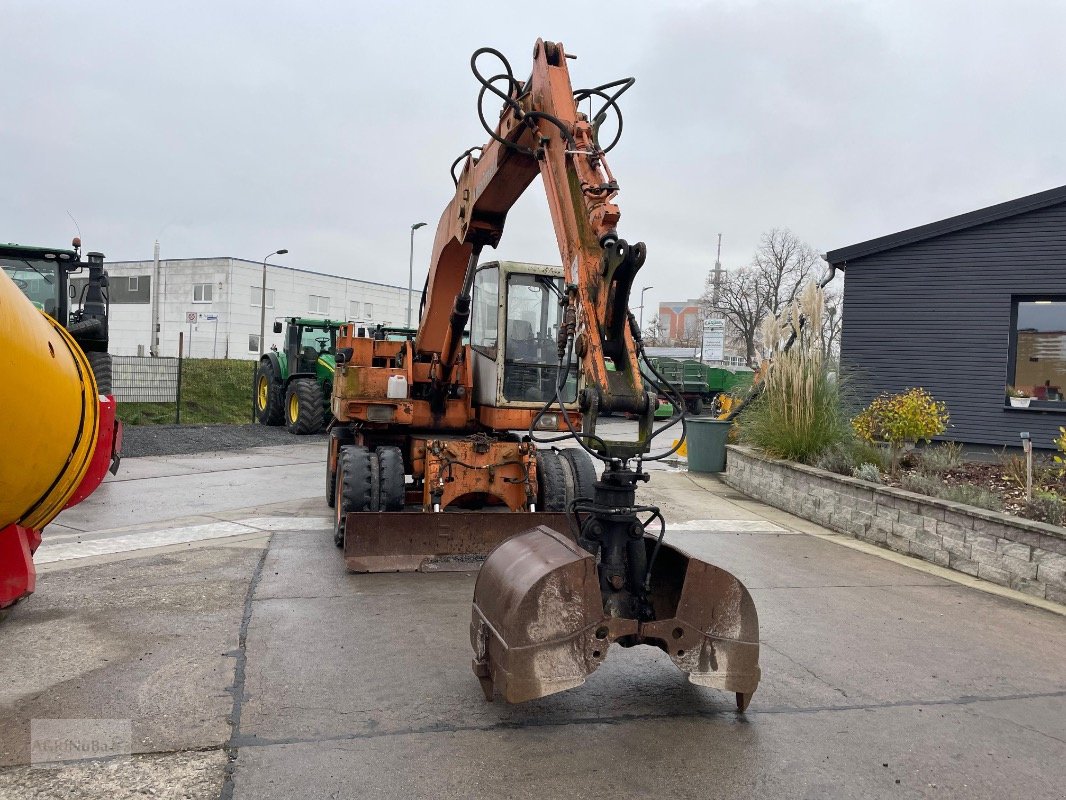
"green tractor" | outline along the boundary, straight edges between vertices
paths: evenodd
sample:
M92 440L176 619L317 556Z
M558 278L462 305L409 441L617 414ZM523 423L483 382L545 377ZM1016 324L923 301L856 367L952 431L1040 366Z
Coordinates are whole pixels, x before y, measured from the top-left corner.
M337 332L343 323L331 320L288 317L274 322L273 331L277 333L285 332L284 350L280 351L274 346L260 357L254 380L254 405L258 422L265 425L285 425L290 433L301 435L320 433L330 418L330 399L334 375Z

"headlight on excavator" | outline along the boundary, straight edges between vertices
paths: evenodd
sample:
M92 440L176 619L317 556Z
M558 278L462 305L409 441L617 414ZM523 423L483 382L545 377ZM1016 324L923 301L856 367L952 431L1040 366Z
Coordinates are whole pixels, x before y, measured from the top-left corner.
M535 425L535 429L540 430L557 430L559 423L559 414L547 413L540 416Z

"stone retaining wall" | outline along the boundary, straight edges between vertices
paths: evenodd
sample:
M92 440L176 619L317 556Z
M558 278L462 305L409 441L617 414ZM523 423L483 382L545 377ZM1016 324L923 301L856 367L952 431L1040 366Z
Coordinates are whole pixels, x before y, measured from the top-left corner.
M1066 605L1066 529L879 485L795 463L768 458L746 447L729 446L724 480L729 486L771 505L840 532L1029 594Z

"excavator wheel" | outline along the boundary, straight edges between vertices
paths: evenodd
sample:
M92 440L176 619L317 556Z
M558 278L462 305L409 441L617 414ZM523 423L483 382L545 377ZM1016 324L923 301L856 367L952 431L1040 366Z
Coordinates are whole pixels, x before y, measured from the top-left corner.
M573 481L568 467L564 465L563 460L558 451L552 450L538 450L535 455L538 485L537 502L537 510L545 512L565 512L569 500L573 498Z
M324 401L321 387L316 380L303 378L291 381L286 392L285 403L285 418L286 426L290 433L298 435L305 435L318 433L322 429L324 420Z
M402 452L399 447L389 446L381 446L375 449L379 467L380 501L380 508L384 511L402 511L405 504L405 476Z
M326 497L327 505L331 508L335 507L337 480L337 470L336 465L339 461L341 447L352 444L354 438L350 429L346 427L337 427L330 431L329 451L326 466ZM329 453L336 452L336 460L335 465L331 470L329 462Z
M573 477L574 487L574 496L586 499L593 499L595 490L595 484L598 478L596 468L591 456L582 450L574 448L569 448L558 451L565 467L569 468Z
M374 486L378 471L378 463L373 453L365 447L354 445L343 445L339 451L336 478L335 521L335 543L339 548L344 546L345 518L349 512L378 511L379 490Z
M254 391L254 398L257 421L262 425L277 426L284 423L283 399L283 389L269 361L264 360L259 366L255 374Z
M546 512L565 512L570 502L577 497L591 499L594 495L594 488L597 478L596 471L591 459L583 450L569 449L538 450L536 454L538 485L538 510Z

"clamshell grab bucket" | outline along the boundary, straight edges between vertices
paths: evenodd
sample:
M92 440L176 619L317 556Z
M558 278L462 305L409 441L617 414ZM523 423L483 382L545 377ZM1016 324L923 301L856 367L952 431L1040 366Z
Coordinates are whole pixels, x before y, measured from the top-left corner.
M745 710L760 680L757 612L748 591L732 574L663 543L657 556L651 578L649 600L655 613L653 622L605 616L595 557L577 545L570 537L542 525L505 540L488 556L477 577L471 620L471 640L475 653L473 667L489 700L498 695L515 704L576 687L602 663L612 642L626 647L644 643L662 648L693 683L735 693L739 710ZM645 541L650 555L656 541L649 536Z

